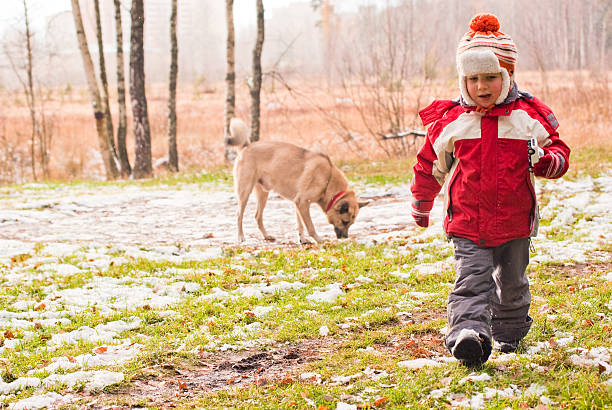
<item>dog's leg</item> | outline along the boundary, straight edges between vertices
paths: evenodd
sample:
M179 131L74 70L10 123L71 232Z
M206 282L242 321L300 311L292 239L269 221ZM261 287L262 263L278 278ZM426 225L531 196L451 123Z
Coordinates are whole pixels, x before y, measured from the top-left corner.
M240 172L237 172L235 177L235 185L237 198L238 202L237 223L237 242L240 243L244 241L243 224L243 217L244 213L248 200L253 188L253 183L248 180L241 182L240 176Z
M303 222L310 236L314 239L319 243L324 241L318 236L316 232L313 224L311 218L309 210L310 210L310 203L307 201L303 201L299 199L296 202L297 208Z
M311 243L306 237L304 234L304 225L301 218L299 210L296 205L296 214L297 224L299 236L299 240L300 244L309 244Z
M257 197L257 208L255 216L259 229L264 237L266 241L275 241L275 238L267 233L264 227L263 222L263 211L266 205L268 197L269 192L264 190L260 184L256 184L255 188L255 192Z
M243 200L239 199L239 206L237 216L237 242L240 243L244 241L244 236L242 222L245 209L248 199L248 195L246 199L247 200L241 201Z

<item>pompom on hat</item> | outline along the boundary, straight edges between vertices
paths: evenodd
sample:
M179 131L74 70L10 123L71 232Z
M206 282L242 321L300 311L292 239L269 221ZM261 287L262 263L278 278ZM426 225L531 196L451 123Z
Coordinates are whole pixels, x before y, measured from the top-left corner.
M468 104L476 105L467 92L466 78L471 75L500 72L502 76L502 91L495 104L501 104L506 98L510 90L511 83L518 54L516 46L511 37L501 32L499 20L493 14L478 14L472 18L468 31L460 40L457 51L457 67L461 92L464 99Z

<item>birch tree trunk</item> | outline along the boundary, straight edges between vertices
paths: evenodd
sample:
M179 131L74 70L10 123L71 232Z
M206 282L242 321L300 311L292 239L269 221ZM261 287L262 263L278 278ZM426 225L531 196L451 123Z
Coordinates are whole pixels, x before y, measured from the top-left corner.
M131 173L131 166L128 157L126 143L127 121L126 105L125 90L123 40L123 35L121 11L121 0L114 0L115 11L115 15L117 59L117 89L118 111L117 142L117 147L119 159L121 166L121 175L125 178L129 177Z
M177 0L172 0L171 7L170 28L171 60L169 76L169 89L168 112L168 162L169 170L175 172L179 170L178 164L177 137L176 95L177 85L178 59L177 28Z
M108 142L110 139L107 133L107 129L104 118L104 113L99 90L95 74L94 67L88 47L78 0L71 0L73 16L75 24L77 38L82 59L92 106L94 113L95 123L98 136L99 145L105 169L107 179L116 179L118 175L115 159L111 153Z
M31 39L32 35L30 31L29 22L28 9L26 0L23 0L26 35L26 51L27 55L26 66L26 73L27 81L24 87L31 119L32 126L31 137L31 157L32 175L34 180L37 181L36 168L36 153L35 149L36 143L36 137L38 133L38 124L35 107L35 97L33 81L33 73L32 52Z
M103 40L100 16L99 0L94 0L94 4L96 24L96 33L99 57L99 72L102 91L102 104L105 120L105 125L107 129L108 141L109 149L114 160L117 164L117 166L120 170L120 165L117 160L117 156L114 141L114 129L112 121L112 116L110 110L108 87L108 83L106 71Z
M133 130L135 141L135 160L133 172L134 178L144 178L152 176L151 142L145 88L143 28L144 30L144 9L143 0L133 0L131 11L130 67L130 93L133 117Z
M257 33L256 42L253 51L253 83L250 90L251 98L251 141L259 141L260 121L260 96L262 80L261 57L264 39L264 15L263 0L257 0L256 4L257 10Z
M224 121L224 134L225 138L229 137L229 126L231 118L235 116L235 41L234 30L233 7L233 0L226 0L226 25L227 29L226 52L226 96ZM229 150L226 145L225 154L225 158L229 160Z

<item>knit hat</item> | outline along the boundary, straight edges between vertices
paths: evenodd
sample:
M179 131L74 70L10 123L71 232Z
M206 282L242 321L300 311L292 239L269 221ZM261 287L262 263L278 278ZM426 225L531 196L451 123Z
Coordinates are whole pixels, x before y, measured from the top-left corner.
M476 105L467 92L466 78L471 75L500 72L502 76L502 92L494 104L500 104L505 100L509 93L517 57L517 51L516 46L510 36L499 31L500 24L496 16L489 14L479 14L472 18L470 25L470 29L460 40L457 51L457 67L461 92L464 99L468 104Z

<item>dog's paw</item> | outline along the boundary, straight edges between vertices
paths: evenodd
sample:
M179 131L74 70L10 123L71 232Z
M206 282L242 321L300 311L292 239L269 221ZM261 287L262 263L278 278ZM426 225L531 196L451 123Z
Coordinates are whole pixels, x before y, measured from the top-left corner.
M313 243L308 239L305 237L300 237L299 239L299 243L302 245L308 245Z
M265 240L271 242L275 242L276 240L276 238L274 236L268 235L264 237Z

